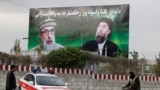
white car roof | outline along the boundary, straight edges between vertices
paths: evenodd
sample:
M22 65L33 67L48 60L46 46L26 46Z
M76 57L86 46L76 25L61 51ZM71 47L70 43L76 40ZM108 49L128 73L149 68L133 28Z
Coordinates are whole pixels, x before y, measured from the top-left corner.
M53 74L47 73L27 73L25 76L29 74L31 74L35 76L48 76L59 77Z
M33 75L40 76L50 76L59 77L53 74L45 73L37 73Z

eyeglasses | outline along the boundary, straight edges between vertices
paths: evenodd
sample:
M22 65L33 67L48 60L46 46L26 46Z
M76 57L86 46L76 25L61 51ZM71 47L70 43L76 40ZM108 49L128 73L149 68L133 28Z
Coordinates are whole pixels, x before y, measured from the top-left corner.
M47 35L48 33L52 33L56 31L53 29L50 30L46 29L42 31L39 33Z

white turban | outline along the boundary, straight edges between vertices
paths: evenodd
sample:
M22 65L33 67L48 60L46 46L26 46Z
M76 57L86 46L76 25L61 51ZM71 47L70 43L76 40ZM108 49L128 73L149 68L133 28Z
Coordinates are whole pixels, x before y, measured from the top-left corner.
M53 19L47 19L43 21L38 24L37 27L39 30L43 29L44 27L51 26L56 27L56 21Z

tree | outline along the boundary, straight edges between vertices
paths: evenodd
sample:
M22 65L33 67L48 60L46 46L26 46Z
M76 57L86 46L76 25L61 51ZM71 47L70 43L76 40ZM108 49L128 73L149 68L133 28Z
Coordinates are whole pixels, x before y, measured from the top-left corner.
M129 52L131 55L133 59L137 60L139 55L138 56L138 52L134 50L133 52Z
M16 39L13 49L13 50L15 53L15 55L20 55L21 52L20 41L19 39Z
M156 61L155 70L155 74L158 76L160 76L160 68L159 70L160 66L160 54L159 52L159 57L157 58L156 56Z
M85 52L80 51L80 49L75 48L71 47L67 47L62 49L56 50L54 50L49 53L48 58L49 58L48 61L47 65L51 67L67 68L83 68L85 64L86 58L87 60L87 53Z

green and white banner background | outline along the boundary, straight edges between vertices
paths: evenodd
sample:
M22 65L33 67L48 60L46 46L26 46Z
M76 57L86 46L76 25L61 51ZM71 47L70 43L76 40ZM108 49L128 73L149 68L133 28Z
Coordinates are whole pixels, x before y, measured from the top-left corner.
M127 4L122 4L124 5L120 5L94 6L72 7L63 7L43 8L30 8L29 29L28 49L29 51L36 47L36 46L40 44L39 32L38 31L36 27L39 22L43 20L48 18L52 18L56 20L57 21L56 34L56 41L64 46L68 46L80 48L85 42L90 40L95 39L95 35L97 27L97 21L99 18L106 17L112 19L114 26L110 39L112 41L118 45L123 54L123 56L128 57L129 37L129 5Z

